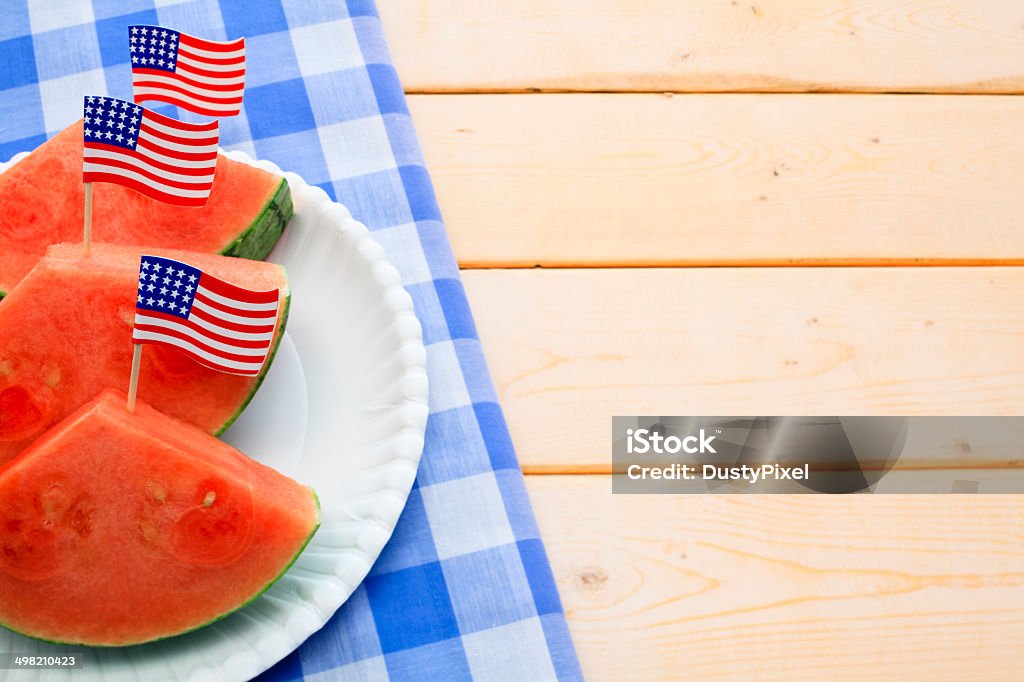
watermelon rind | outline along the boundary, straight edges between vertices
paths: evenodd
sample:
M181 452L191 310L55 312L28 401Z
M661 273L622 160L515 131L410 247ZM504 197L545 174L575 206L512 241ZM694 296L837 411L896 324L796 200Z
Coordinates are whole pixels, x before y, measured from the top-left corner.
M279 185L259 214L245 230L220 252L221 255L257 260L265 260L273 249L294 214L294 208L290 188L286 179L282 178Z
M301 545L284 568L261 589L248 600L237 607L225 612L210 620L188 629L161 637L122 644L99 644L47 639L22 632L0 622L0 626L16 634L47 643L65 646L84 646L108 649L147 644L187 634L199 630L219 621L247 606L263 595L288 572L305 550L320 527L321 513L321 507L318 495L312 488L307 488L312 496L317 515L317 521Z

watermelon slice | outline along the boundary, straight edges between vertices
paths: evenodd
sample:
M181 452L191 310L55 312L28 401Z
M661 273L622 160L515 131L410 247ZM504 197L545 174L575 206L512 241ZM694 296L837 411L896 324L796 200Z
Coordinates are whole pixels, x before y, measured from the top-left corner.
M91 257L83 257L81 244L55 245L0 306L0 465L15 456L49 427L81 407L106 388L127 389L131 367L132 345L131 337L138 280L140 252L134 247L95 245ZM203 367L171 347L150 345L143 350L138 395L162 412L196 426L209 433L218 435L235 419L254 394L270 364L269 359L259 377L234 376ZM217 277L254 290L280 289L282 300L275 343L280 342L288 312L289 292L285 271L281 266L265 262L162 249L158 254L192 264Z
M183 633L225 616L258 596L287 570L319 527L319 510L314 491L255 461L207 434L142 404L129 414L124 393L108 391L51 430L0 473L0 621L5 627L32 637L63 643L115 646L139 643Z
M262 260L269 254L293 213L290 191L284 178L220 155L208 204L199 208L180 207L149 199L126 187L105 183L94 183L92 234L93 242L145 246L151 249L183 249ZM27 274L51 244L82 241L84 202L82 175L83 127L79 120L0 175L0 195L4 209L0 214L0 297L11 290Z

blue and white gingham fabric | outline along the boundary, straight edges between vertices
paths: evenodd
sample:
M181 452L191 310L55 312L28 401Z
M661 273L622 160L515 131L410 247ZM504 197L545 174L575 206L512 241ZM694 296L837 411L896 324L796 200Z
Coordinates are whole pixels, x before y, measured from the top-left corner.
M416 484L394 535L369 576L329 625L260 679L271 680L540 680L581 678L559 598L482 352L401 88L372 0L33 0L5 0L0 5L0 160L33 148L81 116L82 95L99 94L132 98L126 34L128 24L160 24L210 39L247 38L248 69L243 115L221 121L222 144L292 169L346 206L372 230L401 272L423 325L431 387L425 450ZM164 114L177 115L175 108L159 107Z

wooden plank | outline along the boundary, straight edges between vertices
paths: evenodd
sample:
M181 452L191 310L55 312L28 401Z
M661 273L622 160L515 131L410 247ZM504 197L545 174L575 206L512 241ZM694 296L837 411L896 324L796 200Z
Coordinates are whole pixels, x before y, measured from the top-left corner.
M587 680L751 680L788 682L830 680L1018 680L1024 639L1024 505L1018 496L750 496L612 495L609 476L546 476L526 480Z
M1024 169L1024 98L833 95L701 95L668 97L656 95L414 96L410 102L457 256L464 267L592 266L596 265L1024 263L1024 194L1018 185Z
M756 268L483 270L462 273L492 374L525 471L609 471L612 415L926 414L1024 415L1024 268L1008 268ZM970 444L954 443L951 456L970 451Z
M396 0L378 5L405 88L415 92L557 90L588 91L828 91L1019 92L1024 84L1024 9L1017 3L1000 0L922 0L895 4L886 0L848 0L826 3L810 0L648 0L640 3L617 0L545 0L519 1Z

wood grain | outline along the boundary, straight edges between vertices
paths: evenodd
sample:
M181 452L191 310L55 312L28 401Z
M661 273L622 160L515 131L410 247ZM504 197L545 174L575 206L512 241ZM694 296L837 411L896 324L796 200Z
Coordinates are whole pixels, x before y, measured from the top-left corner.
M590 680L750 680L771 681L868 680L1020 680L1019 652L1024 648L1024 505L1018 496L750 496L612 495L608 476L551 476L526 479L586 678Z
M457 257L463 267L597 266L603 265L1024 263L1024 194L1018 185L1024 169L1024 98L988 97L825 95L700 95L667 97L656 95L412 96L410 103Z
M561 90L580 91L802 91L1019 92L1024 84L1024 6L1002 0L924 0L896 3L886 0L846 0L824 3L811 0L649 0L640 3L618 0L434 1L398 0L378 4L397 66L407 89L414 92Z
M464 282L498 392L525 472L609 471L612 415L917 414L975 415L1024 414L1024 268L977 268L759 268L484 270L463 272ZM951 458L971 449L953 441Z

